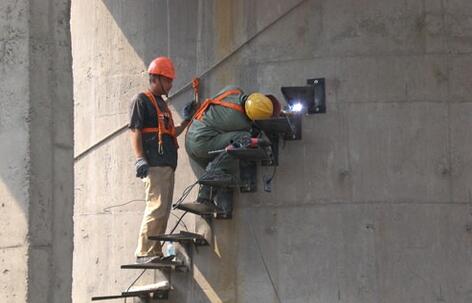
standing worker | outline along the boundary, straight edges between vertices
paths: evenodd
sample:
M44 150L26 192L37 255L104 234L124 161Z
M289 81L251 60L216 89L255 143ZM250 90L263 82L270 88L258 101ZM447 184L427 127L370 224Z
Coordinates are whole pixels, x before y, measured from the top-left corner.
M217 214L217 218L228 219L232 217L233 186L239 182L238 169L238 161L227 154L223 153L216 157L209 154L210 151L221 150L231 144L250 140L251 134L252 121L273 117L274 109L279 112L280 106L275 98L266 96L260 93L253 93L248 96L239 88L232 86L228 86L217 94L214 98L205 101L195 115L186 135L186 149L189 157L197 163L206 172L199 178L200 186L197 202L206 205L209 210L213 209ZM210 186L209 184L219 184L219 186Z
M145 196L146 206L140 230L136 252L137 263L145 263L163 259L162 246L159 241L148 241L149 236L165 233L172 203L174 184L174 174L177 164L177 151L178 147L177 138L189 123L195 110L195 102L189 103L184 110L184 121L179 125L175 127L171 112L162 96L168 96L175 76L175 70L171 59L164 57L158 57L151 62L148 69L149 79L149 90L139 94L133 99L130 110L130 121L129 125L132 148L136 157L136 177L142 178L145 184Z

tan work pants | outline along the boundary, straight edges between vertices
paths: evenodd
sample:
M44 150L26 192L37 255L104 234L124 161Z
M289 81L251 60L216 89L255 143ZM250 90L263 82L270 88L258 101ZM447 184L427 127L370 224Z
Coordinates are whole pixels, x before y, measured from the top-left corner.
M169 216L171 210L174 186L174 170L170 167L149 167L148 176L144 179L146 194L146 205L140 231L136 252L136 256L162 256L162 246L160 241L152 241L148 240L148 236L152 236L165 233Z

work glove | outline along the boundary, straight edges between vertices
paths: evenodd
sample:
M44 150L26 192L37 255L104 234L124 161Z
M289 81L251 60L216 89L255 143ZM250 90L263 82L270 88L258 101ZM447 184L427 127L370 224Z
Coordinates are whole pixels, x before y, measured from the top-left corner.
M182 115L184 119L185 120L190 121L194 115L197 109L197 104L195 100L192 100L192 101L186 104L182 111Z
M135 164L136 170L136 177L140 178L144 178L147 177L149 168L149 164L147 162L144 158L138 158Z

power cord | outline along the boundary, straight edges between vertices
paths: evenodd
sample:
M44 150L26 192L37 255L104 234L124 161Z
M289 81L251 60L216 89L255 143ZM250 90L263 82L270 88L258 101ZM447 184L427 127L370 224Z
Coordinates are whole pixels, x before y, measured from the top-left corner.
M198 181L197 181L192 184L186 187L183 192L181 196L173 206L173 210L175 210L176 209L178 205L182 204L187 197L195 186L198 184Z
M183 218L188 212L186 210L178 220L174 227L172 229L170 233L170 234L174 234L173 233ZM189 230L185 227L186 229L187 231ZM185 226L185 223L184 225Z
M146 271L148 269L144 269L138 276L130 285L127 289L126 292L128 292L131 288L139 279ZM128 302L127 301L127 299L125 296L124 301L124 303Z
M181 223L180 221L182 220L183 216L180 217L180 218L175 214L171 212L171 215L175 216L174 217L178 219L178 223L180 222L186 230L187 231L189 231L188 227L186 225L183 221Z

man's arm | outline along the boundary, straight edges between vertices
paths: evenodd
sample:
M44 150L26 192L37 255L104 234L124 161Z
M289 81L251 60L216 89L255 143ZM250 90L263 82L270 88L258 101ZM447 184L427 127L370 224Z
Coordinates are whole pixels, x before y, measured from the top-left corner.
M175 127L176 131L176 135L179 136L185 129L188 126L192 119L199 106L194 99L188 103L186 105L182 110L183 122L179 125Z
M139 129L130 129L130 136L132 148L135 155L136 159L144 158L144 154L142 142L142 137L141 130Z
M179 136L185 129L189 124L191 120L184 120L180 125L178 125L175 127L176 131L176 135Z
M143 178L147 177L149 168L149 165L146 160L144 156L142 141L142 134L140 129L130 129L130 135L132 148L137 159L135 163L136 171L136 177Z

